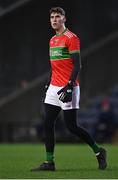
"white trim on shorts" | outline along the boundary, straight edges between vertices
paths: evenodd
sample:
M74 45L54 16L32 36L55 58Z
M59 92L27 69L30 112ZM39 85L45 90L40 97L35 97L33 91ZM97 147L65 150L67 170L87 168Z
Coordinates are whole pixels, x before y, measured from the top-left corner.
M79 86L75 86L72 93L72 100L71 102L63 103L63 102L59 100L59 96L61 96L57 94L58 91L64 87L53 86L55 85L50 84L50 85L46 93L46 97L44 101L44 103L53 105L61 107L61 109L65 110L74 109L79 109L80 93L80 88Z

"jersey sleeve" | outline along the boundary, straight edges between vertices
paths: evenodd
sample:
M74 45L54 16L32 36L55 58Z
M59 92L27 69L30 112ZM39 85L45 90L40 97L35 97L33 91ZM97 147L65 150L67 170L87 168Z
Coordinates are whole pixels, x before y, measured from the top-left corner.
M68 46L67 44L68 48L70 54L76 53L80 53L80 39L76 36L74 36L70 38L68 42Z

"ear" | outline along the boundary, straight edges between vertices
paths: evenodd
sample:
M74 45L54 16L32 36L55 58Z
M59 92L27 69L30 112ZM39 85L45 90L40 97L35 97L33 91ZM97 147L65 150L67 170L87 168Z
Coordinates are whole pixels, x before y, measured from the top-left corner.
M66 21L66 17L64 15L64 19L63 20L65 24Z

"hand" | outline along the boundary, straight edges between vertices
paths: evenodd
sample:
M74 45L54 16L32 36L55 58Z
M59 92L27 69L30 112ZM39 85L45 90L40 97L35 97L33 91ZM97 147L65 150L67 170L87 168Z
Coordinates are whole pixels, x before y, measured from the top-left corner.
M73 85L72 81L69 81L67 85L59 91L58 90L57 94L60 95L59 100L63 102L63 103L70 102L72 101L72 97Z
M48 89L49 85L50 84L46 84L44 88L44 89L45 95Z
M49 85L49 83L44 86L43 98L42 96L43 102L46 96L46 93L48 89Z

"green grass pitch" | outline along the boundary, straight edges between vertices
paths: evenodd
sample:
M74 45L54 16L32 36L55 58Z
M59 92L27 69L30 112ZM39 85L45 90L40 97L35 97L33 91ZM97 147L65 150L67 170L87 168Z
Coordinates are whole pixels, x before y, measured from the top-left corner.
M57 144L55 148L55 153L56 171L54 172L30 172L31 168L35 167L44 161L45 157L45 152L44 145L40 144L0 144L0 179L117 179L118 177L118 146L116 145L102 145L107 149L108 155L108 166L106 170L100 170L99 171L97 162L93 152L87 145L73 144Z

